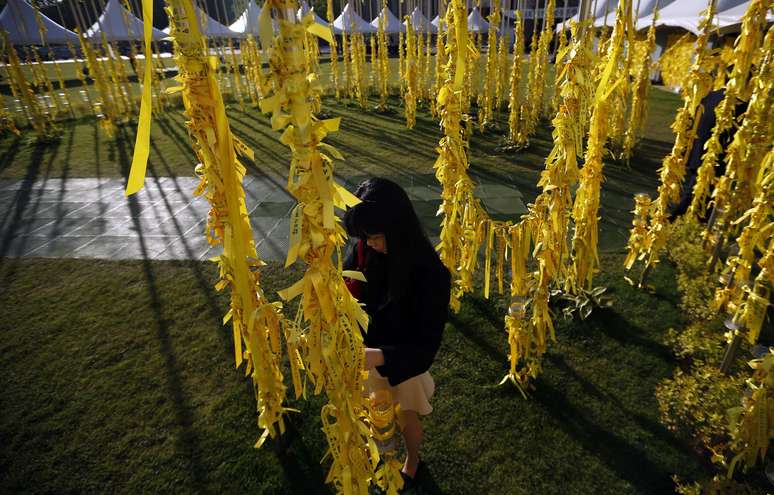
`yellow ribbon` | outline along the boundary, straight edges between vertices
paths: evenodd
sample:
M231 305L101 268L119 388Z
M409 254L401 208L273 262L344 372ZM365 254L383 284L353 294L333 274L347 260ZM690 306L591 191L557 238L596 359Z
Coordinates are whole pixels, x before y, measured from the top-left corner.
M149 153L149 147L151 120L151 110L152 98L151 94L152 74L152 59L151 42L153 15L153 7L152 0L142 0L142 4L144 27L144 52L146 60L143 81L143 88L137 132L131 168L124 196L129 196L137 192L143 187Z

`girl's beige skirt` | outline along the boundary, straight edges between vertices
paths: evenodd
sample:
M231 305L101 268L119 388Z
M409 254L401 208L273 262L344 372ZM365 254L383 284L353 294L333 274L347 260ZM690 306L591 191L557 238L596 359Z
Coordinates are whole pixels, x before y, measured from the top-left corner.
M435 388L434 380L428 371L413 377L401 383L394 387L390 386L388 380L380 375L375 368L370 370L365 386L367 392L373 392L384 389L389 389L392 395L394 401L400 403L400 410L404 411L409 410L415 411L421 415L427 415L431 413L433 409L429 401L433 396Z

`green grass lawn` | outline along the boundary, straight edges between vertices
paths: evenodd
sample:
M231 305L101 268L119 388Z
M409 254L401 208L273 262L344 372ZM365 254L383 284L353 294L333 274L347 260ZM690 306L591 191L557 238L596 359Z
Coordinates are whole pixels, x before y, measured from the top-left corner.
M212 290L217 267L197 262L121 262L8 258L0 260L0 303L5 310L0 329L0 373L3 391L0 424L0 491L5 493L164 492L324 493L326 463L320 464L325 448L319 417L321 398L288 402L302 411L289 417L289 430L281 442L254 449L258 431L252 391L242 372L234 369L231 332L220 324L228 299ZM633 289L622 280L620 254L605 254L599 283L607 285L615 300L614 309L595 312L588 321L558 322L558 344L551 347L535 392L526 401L513 386L493 387L507 371L507 341L503 328L504 300L466 297L460 313L450 318L437 359L431 370L437 383L433 414L425 419L426 439L422 454L430 469L415 493L601 494L670 493L673 472L689 479L706 478L711 472L659 423L654 386L672 373L675 363L663 339L668 328L680 324L673 274L668 265L660 265L653 278L659 291L654 295ZM301 271L270 264L265 271L265 286L270 297L297 278Z
M396 96L390 99L390 113L363 112L356 104L325 97L322 108L329 116L343 117L341 131L326 139L342 152L346 159L336 163L336 171L343 175L379 174L389 176L420 173L428 175L437 156L435 148L442 134L436 121L424 107L417 112L417 124L413 130L407 129L400 100ZM135 126L120 126L116 138L109 139L91 117L61 123L62 135L58 141L48 144L36 144L29 129L20 137L7 134L0 139L0 179L36 179L60 177L126 177L131 163ZM525 188L534 187L552 143L550 125L541 126L528 149L520 152L501 150L507 128L507 111L498 116L496 128L484 134L474 132L470 145L471 171L495 175L512 174ZM669 151L673 137L669 128L679 101L676 95L652 88L645 136L629 168L609 161L610 180L642 182L641 187L652 188L661 159ZM255 151L256 162L247 164L252 173L286 176L289 164L289 150L278 142L279 133L271 131L268 118L255 109L231 104L227 110L233 133ZM154 176L192 176L195 161L181 111L174 109L153 118L148 174ZM377 102L373 98L368 102L371 109Z
M180 492L324 493L325 464L319 465L326 447L318 419L322 398L288 402L302 411L289 417L289 430L282 441L253 450L258 431L252 389L241 371L234 370L230 331L219 323L227 307L227 297L212 290L217 274L215 265L190 262L64 260L0 258L0 303L5 310L0 329L0 370L3 394L0 421L0 492L48 493L77 492ZM631 288L622 280L620 251L602 254L603 271L596 282L609 287L617 302L612 310L595 312L588 321L558 321L559 344L551 347L535 392L527 401L512 386L494 387L507 370L507 340L503 328L504 300L467 296L460 313L451 317L433 371L436 381L435 412L425 420L427 437L423 455L431 473L420 481L421 493L669 493L672 489L671 474L701 480L712 473L697 456L660 425L654 388L676 365L663 339L669 327L681 325L673 273L666 263L654 273L655 296ZM326 115L343 117L341 131L327 139L347 157L335 165L338 178L374 175L431 182L440 128L424 107L418 111L416 129L407 131L400 101L390 98L391 113L379 114L327 97L322 104ZM31 133L0 138L0 179L21 179L27 184L47 178L127 177L134 139L133 125L121 126L115 139L107 139L91 119L62 122L62 138L52 144L34 144ZM625 229L628 225L633 193L656 190L657 168L672 144L671 123L680 98L654 88L651 92L646 135L630 165L607 161L600 214ZM475 132L470 143L470 171L476 180L515 183L528 203L537 193L536 183L552 144L550 126L542 126L528 149L518 152L503 150L506 113L500 114L496 128L484 135ZM231 104L228 113L233 132L256 152L247 173L286 177L290 155L258 110ZM153 119L149 176L191 176L195 161L179 108ZM271 296L300 277L300 269L268 265L264 282Z

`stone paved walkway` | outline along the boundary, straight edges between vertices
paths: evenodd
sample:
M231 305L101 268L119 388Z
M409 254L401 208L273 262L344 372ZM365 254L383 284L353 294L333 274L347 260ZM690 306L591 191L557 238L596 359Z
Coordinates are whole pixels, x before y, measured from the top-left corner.
M191 177L148 179L144 189L128 199L123 195L124 179L51 179L33 182L17 181L0 181L0 256L62 257L116 259L205 259L216 255L219 251L209 248L203 232L209 207L205 199L192 196L198 180ZM259 254L265 260L282 260L287 250L290 211L295 204L293 199L284 189L284 179L248 176L244 184L250 219ZM432 174L400 180L410 196L421 220L434 242L440 231L440 220L435 214L440 203L440 190ZM526 209L519 190L502 184L481 183L475 192L492 216L499 219L517 219ZM364 177L346 177L342 183L352 191Z

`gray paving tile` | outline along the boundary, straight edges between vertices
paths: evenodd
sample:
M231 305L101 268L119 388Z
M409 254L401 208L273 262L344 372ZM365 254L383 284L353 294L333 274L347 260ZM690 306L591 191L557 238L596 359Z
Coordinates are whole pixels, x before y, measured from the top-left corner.
M16 237L7 239L7 240L0 241L0 253L4 256L10 256L14 257L27 255L30 252L51 241L50 239L42 236L29 236L23 235Z
M214 247L210 247L204 252L201 255L198 259L201 260L207 260L220 255L223 251L223 247L220 245Z
M41 236L46 236L54 238L60 236L65 236L85 225L92 220L88 218L62 218L60 219L56 219L46 224L41 227L30 232L30 233Z
M205 228L206 222L205 218L182 217L176 216L175 217L171 217L157 226L157 232L150 232L149 235L175 235L182 236L192 232L201 232Z
M499 198L522 197L522 193L516 188L501 184L489 183L480 183L474 191L475 196L479 198Z
M119 206L117 203L106 202L94 202L89 204L85 204L82 208L75 209L67 214L65 218L96 218L105 214ZM55 206L53 210L57 210Z
M90 236L95 237L104 234L109 229L118 225L118 224L112 221L116 219L102 217L89 220L78 227L62 235L69 236Z
M113 255L113 259L153 259L166 249L168 245L178 238L169 236L171 237L152 237L134 238Z
M488 213L495 215L506 215L511 216L514 221L517 221L519 216L527 212L527 209L522 200L518 197L496 197L492 198L483 198L482 202Z
M43 218L52 219L63 218L75 213L91 204L87 202L60 202L58 203L53 203L53 207L46 208L36 215L37 218Z
M102 217L145 217L151 219L165 219L172 215L164 208L155 208L155 202L131 202L124 200L115 205L115 207L104 213Z
M245 192L246 202L255 204L269 200L270 196L275 193L277 189L284 189L285 185L285 180L278 181L274 183L264 180L256 179L244 186Z
M103 234L110 236L133 236L131 237L167 235L159 231L159 225L167 220L160 221L159 220L140 217L136 218L128 217L123 217L123 221L120 220L115 222L111 222Z
M93 241L95 238L85 237L57 237L35 249L29 251L25 254L29 256L50 257L70 257L75 250Z
M22 205L14 204L8 204L7 209L3 209L3 205L0 205L0 212L6 212L9 219L16 218L23 220L27 220L41 218L45 215L48 216L52 208L56 207L58 203L50 202L33 202Z
M42 218L41 219L21 220L10 222L2 227L0 230L0 234L4 237L8 236L12 237L22 235L27 235L55 221L54 219Z
M96 237L93 241L73 251L70 256L77 258L86 258L113 259L118 255L120 251L124 250L129 243L126 238L116 237Z
M19 195L18 191L12 190L0 190L0 207L5 203L10 203L16 200Z
M289 227L289 219L280 219L267 234L263 239L259 239L256 235L256 247L259 254L264 260L283 260L286 256L288 247Z
M427 218L435 218L437 212L442 202L439 198L438 200L424 201L412 201L415 211L420 219Z
M279 202L267 201L259 204L250 211L250 216L261 217L287 217L292 209L297 203L288 201Z
M438 186L424 186L420 185L418 186L410 186L405 189L409 196L413 200L422 200L426 201L433 200L440 200L441 196L441 188Z
M171 242L164 250L154 257L154 259L199 259L211 249L204 235L200 233L195 234L189 235L184 238L178 238Z
M181 203L177 204L172 214L177 217L185 216L198 219L206 218L211 208L209 202L202 198L203 199L197 199L192 202L183 204Z
M250 216L250 223L256 243L263 239L265 239L269 234L277 225L280 221L280 219L272 217L254 217Z

